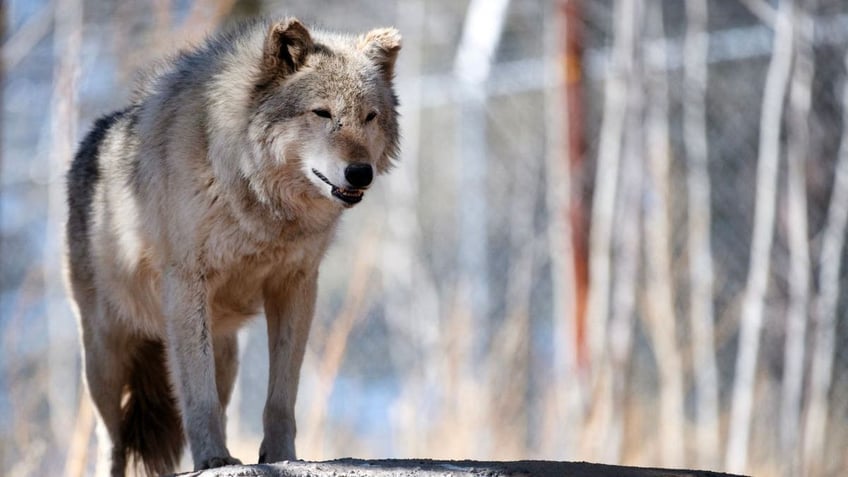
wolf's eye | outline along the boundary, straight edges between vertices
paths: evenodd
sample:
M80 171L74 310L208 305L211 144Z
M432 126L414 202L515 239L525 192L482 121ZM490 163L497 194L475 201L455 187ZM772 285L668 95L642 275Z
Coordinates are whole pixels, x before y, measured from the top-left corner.
M320 117L328 119L332 118L331 112L327 110L318 108L320 109L316 109L312 110L313 113Z
M372 111L370 112L369 112L365 119L365 123L370 122L374 119L375 119L378 113L376 111Z

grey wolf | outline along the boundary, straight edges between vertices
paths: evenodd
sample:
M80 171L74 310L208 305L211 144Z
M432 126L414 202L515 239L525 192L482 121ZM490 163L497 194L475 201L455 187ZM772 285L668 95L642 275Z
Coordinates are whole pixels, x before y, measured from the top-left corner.
M402 38L394 28L381 28L354 37L311 30L295 19L261 20L216 35L195 49L183 51L146 72L127 108L99 119L82 142L67 175L69 213L66 232L66 274L81 330L85 382L98 414L99 472L122 476L130 465L153 475L172 472L187 440L196 470L238 463L225 446L225 413L237 371L237 328L263 310L268 328L270 364L267 400L263 414L264 436L259 452L259 463L296 459L294 409L300 370L315 305L318 268L343 210L359 203L375 177L389 170L398 152L397 100L393 90L393 69Z

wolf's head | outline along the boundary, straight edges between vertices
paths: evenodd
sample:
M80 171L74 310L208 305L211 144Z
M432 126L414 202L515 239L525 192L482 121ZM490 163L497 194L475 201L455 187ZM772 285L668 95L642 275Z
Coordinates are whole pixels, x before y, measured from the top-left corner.
M310 31L295 18L270 24L264 39L260 71L253 96L253 111L247 128L253 148L249 169L278 178L265 184L263 193L274 194L267 186L289 189L284 193L291 201L295 189L302 195L319 196L340 206L351 206L359 202L375 177L388 170L398 151L397 101L392 84L394 66L401 42L400 34L393 28L376 29L360 36L351 37Z

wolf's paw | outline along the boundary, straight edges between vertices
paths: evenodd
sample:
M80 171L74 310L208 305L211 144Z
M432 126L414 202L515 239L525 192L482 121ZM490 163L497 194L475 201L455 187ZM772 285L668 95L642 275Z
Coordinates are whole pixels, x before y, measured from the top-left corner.
M235 458L228 456L224 457L213 457L206 460L200 463L195 470L202 470L216 468L231 465L240 465L243 463L241 461Z
M272 463L297 460L294 448L294 443L290 441L285 446L272 445L267 441L263 441L260 447L259 461L257 462L260 464Z

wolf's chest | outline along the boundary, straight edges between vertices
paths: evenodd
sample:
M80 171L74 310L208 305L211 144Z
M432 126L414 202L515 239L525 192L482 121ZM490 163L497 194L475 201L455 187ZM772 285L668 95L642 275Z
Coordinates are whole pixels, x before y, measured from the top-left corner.
M231 256L226 266L215 270L210 278L208 292L209 306L214 332L228 333L239 327L248 319L260 313L263 308L263 293L266 283L271 277L312 271L318 267L323 248L322 240L318 236L314 241L289 241L257 250L254 254L239 256Z

